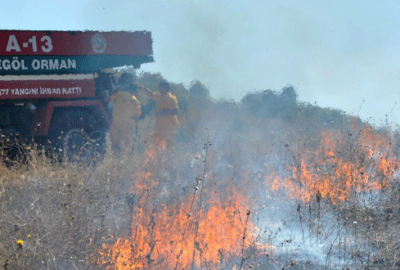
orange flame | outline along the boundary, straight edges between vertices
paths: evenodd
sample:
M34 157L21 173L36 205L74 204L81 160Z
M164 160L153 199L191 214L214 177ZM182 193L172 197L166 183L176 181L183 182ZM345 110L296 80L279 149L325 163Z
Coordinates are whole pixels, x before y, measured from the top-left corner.
M191 214L190 209L194 195L187 195L182 204L164 205L160 209L153 211L145 206L138 207L135 211L134 221L131 228L132 234L130 238L119 238L113 246L103 245L102 259L99 263L108 265L105 269L116 269L120 270L131 269L158 269L162 267L166 269L189 269L192 265L200 268L206 264L211 265L220 263L222 254L240 256L242 248L242 242L245 241L245 246L253 245L254 236L259 230L250 222L246 223L246 205L238 202L246 202L245 198L237 193L239 197L229 201L223 202L213 199L204 202L204 208L193 207Z
M388 187L390 180L394 172L399 168L399 163L389 148L384 146L389 146L390 138L373 132L369 127L362 130L358 137L352 140L344 140L343 134L333 131L329 132L321 131L321 147L316 151L311 151L307 150L303 152L300 160L295 160L291 168L291 177L283 177L275 175L267 175L265 178L265 183L269 189L275 193L282 192L287 196L295 200L299 200L303 202L308 202L318 194L336 204L348 200L354 192L358 193L371 191ZM384 152L385 154L377 154Z

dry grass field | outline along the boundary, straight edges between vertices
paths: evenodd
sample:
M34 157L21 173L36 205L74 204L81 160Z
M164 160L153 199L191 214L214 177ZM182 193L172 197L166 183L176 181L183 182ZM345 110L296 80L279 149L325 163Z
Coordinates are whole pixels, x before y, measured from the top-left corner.
M360 124L355 117L345 116L335 127L323 125L304 113L294 111L290 117L261 117L233 102L209 102L207 109L198 111L181 107L180 114L182 125L174 153L152 146L152 117L147 117L140 123L133 153L128 156L114 156L108 151L105 157L93 163L52 161L33 146L26 147L24 160L4 161L0 166L0 269L125 269L386 269L398 269L400 264L399 218L399 134L388 128L373 129L368 123ZM197 125L191 125L194 118Z

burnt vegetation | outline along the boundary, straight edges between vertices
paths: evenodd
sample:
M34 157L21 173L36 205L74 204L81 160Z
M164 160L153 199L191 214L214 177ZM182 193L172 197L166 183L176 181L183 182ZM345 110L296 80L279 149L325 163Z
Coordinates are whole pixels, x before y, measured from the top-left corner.
M24 160L10 160L4 155L0 170L0 265L2 269L247 269L396 269L400 268L399 214L400 188L398 183L400 138L398 132L388 127L376 128L356 117L339 110L324 108L299 101L295 89L289 85L278 91L266 90L245 95L240 102L211 99L207 88L200 82L194 82L189 86L171 83L171 92L178 97L180 126L175 153L169 153L153 147L151 133L154 123L154 105L143 96L139 97L143 111L132 156L114 156L108 151L104 158L92 164L77 161L60 163L44 154L42 149L33 145L23 146ZM149 89L156 89L159 82L164 80L160 74L142 73L134 78ZM4 145L2 154L8 151Z

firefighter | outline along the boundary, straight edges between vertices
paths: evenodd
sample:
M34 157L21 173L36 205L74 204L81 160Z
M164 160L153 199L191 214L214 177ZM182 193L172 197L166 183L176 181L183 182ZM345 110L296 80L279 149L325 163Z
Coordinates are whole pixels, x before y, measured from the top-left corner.
M134 123L137 129L137 123L141 114L141 110L139 101L137 99L137 86L132 84L131 84L123 90L118 89L110 97L106 99L106 102L110 102L110 101L114 103L114 107L112 115L112 123L110 129L110 134L113 152L121 152L128 153L131 151L133 143L132 137L132 133L131 133Z
M177 115L178 111L178 102L176 97L170 93L170 87L168 82L159 82L159 92L153 92L147 88L142 85L138 85L139 89L143 90L145 94L155 100L156 104L155 107L156 123L154 133L154 145L161 145L165 144L167 149L170 151L174 151L176 142L176 133L178 129L179 123Z

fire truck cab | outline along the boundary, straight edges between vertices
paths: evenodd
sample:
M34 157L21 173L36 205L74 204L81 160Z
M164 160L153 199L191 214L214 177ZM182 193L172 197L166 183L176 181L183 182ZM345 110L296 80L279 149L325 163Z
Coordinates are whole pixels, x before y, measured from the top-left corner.
M91 156L105 151L105 136L110 124L110 119L106 109L102 94L104 90L112 91L112 85L111 76L101 70L129 65L139 69L141 64L153 61L151 32L142 31L133 32L55 31L24 31L2 30L0 36L0 135L3 145L12 138L29 142L36 142L42 145L50 146L59 156L66 157L81 155Z

